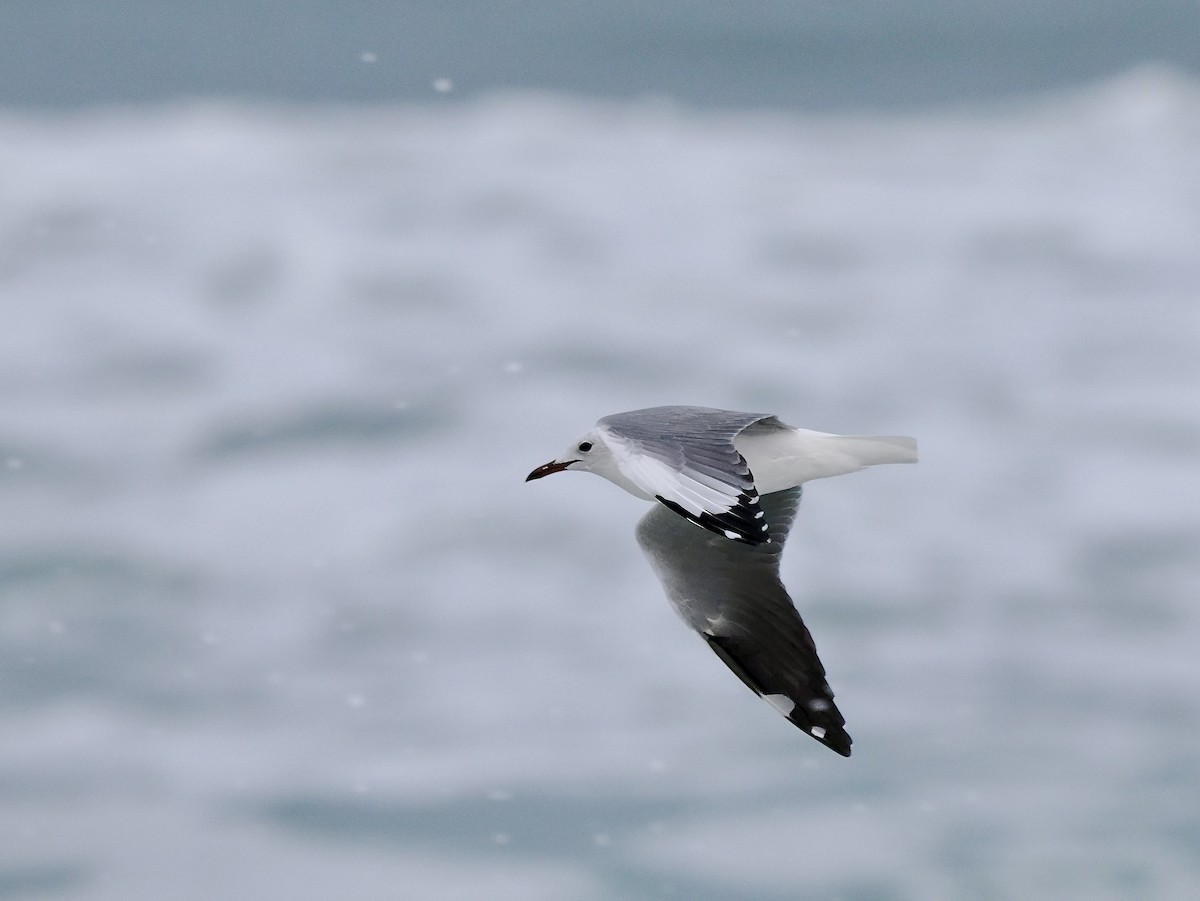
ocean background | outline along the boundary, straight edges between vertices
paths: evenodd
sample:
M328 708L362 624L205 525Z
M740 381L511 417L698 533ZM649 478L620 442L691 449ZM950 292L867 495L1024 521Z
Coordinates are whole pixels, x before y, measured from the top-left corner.
M427 901L1192 899L1200 896L1200 34L1195 3L961 4L533 4L131 3L4 4L0 21L0 898ZM923 460L809 485L784 560L784 577L815 637L856 745L845 760L804 736L753 695L674 617L632 534L645 505L596 477L522 481L603 414L669 402L768 412L809 429L916 435Z

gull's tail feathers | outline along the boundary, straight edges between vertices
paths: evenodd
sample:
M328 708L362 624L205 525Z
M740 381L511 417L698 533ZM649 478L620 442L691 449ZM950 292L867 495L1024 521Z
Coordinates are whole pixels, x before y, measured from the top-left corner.
M855 472L869 466L893 463L917 463L917 445L913 438L902 436L859 436L841 435L803 429L795 429L768 424L750 426L734 439L735 446L747 461L760 496L787 489L813 479L826 478Z
M841 450L855 459L863 467L882 464L918 463L917 443L914 438L903 436L852 436L830 435L829 439L831 444L839 445Z

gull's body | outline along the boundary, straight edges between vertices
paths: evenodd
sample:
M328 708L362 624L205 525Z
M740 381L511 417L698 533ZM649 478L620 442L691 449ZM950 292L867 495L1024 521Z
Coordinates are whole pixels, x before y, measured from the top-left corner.
M846 436L789 427L773 416L694 407L669 406L605 416L560 458L533 471L527 480L574 468L599 474L640 498L661 501L638 525L637 537L678 613L749 687L765 698L789 720L837 752L849 756L851 743L810 635L779 578L779 559L800 498L800 486L809 480L845 474L876 464L917 462L915 440L896 436Z

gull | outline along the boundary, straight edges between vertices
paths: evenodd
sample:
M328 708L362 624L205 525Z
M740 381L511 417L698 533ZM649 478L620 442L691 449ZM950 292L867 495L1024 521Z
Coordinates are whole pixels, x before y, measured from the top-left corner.
M640 499L659 502L638 522L636 537L677 613L746 685L802 731L843 756L850 756L852 743L811 636L779 577L780 557L806 481L850 473L876 464L917 462L916 440L900 436L847 436L791 427L772 415L687 406L661 406L605 416L556 459L531 471L526 482L567 470L597 473Z

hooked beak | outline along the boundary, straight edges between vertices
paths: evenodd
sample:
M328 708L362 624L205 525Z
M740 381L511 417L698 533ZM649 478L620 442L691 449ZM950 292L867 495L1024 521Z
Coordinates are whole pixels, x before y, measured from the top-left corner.
M527 482L532 480L539 479L554 473L564 471L573 463L579 461L573 460L564 462L553 461L538 467L529 474L525 480Z

